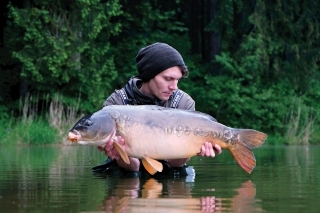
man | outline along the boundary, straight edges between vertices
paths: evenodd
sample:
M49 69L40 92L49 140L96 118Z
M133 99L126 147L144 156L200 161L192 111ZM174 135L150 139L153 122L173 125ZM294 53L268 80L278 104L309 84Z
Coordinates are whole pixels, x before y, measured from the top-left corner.
M108 97L102 106L115 105L157 105L170 108L176 108L195 111L195 102L188 94L178 89L178 83L181 78L187 77L189 73L179 52L167 44L163 43L154 43L139 50L136 59L136 64L139 75L130 79L123 89L117 90ZM113 142L108 142L104 150L109 159L103 164L93 168L94 172L108 171L114 168L118 165L123 174L129 176L140 176L143 169L140 165L140 160L135 158L130 158L130 164L126 164L120 157L116 150L113 147ZM163 174L184 175L188 175L190 172L185 165L189 158L185 159L172 159L160 161L164 164L164 168ZM199 151L199 156L215 157L215 153L221 154L221 148L218 144L213 147L211 143L205 143ZM125 147L125 141L119 135L118 142ZM109 158L117 160L116 163Z

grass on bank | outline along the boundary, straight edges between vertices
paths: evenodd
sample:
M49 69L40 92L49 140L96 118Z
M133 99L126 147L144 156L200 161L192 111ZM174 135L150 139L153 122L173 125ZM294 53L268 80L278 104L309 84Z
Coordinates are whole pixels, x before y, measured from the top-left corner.
M301 99L294 97L292 100L292 106L288 113L285 126L286 131L284 137L284 144L301 144L306 145L314 143L320 143L320 132L317 127L315 129L317 115L316 111L312 107L305 105Z
M45 107L46 111L42 116L37 116L38 104L38 97L32 97L27 95L25 99L21 102L20 107L22 113L20 117L16 119L8 116L0 119L0 145L36 145L59 144L69 143L66 140L68 131L82 115L78 113L79 104L72 106L63 104L62 97L57 93L51 100L49 106Z
M2 137L0 138L1 144L6 145L18 145L16 144L26 145L53 144L62 139L61 138L57 129L52 127L46 120L40 118L34 120L31 122L26 122L18 121L14 122L10 125L4 124L0 126L7 128L1 128L0 132L1 132Z

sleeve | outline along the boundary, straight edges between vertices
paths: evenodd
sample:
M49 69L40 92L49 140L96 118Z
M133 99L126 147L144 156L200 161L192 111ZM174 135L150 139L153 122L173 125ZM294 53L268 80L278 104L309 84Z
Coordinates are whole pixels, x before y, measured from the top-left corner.
M117 90L111 94L105 101L103 104L103 107L111 105L123 105L122 99L121 98L118 92L117 91Z
M184 92L183 91L183 96L179 103L177 108L182 109L190 110L195 111L195 102L191 97L191 96Z

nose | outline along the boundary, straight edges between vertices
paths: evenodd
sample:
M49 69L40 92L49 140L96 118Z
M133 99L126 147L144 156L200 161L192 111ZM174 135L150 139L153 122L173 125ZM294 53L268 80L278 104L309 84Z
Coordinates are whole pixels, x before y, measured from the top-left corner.
M178 88L178 80L175 80L171 82L169 86L170 89L173 90L177 90Z

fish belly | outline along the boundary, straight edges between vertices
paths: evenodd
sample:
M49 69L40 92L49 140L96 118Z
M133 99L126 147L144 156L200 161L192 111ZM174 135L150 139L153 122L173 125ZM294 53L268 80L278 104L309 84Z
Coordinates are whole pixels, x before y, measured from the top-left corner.
M115 106L106 109L115 109L109 114L113 115L117 128L117 132L125 139L127 156L140 158L147 157L158 159L173 159L188 158L194 156L199 153L202 145L206 142L212 142L217 139L214 135L218 135L226 127L214 121L210 117L197 113L184 110L167 109L155 110L151 110L155 107L147 107L143 108L126 106L120 107Z
M206 139L205 137L196 136L192 134L185 134L174 132L167 132L162 129L153 129L144 127L140 127L132 130L132 132L123 135L126 143L126 151L129 156L138 158L149 157L155 159L173 159L188 158L194 156L200 152L201 146L205 143Z

